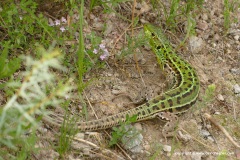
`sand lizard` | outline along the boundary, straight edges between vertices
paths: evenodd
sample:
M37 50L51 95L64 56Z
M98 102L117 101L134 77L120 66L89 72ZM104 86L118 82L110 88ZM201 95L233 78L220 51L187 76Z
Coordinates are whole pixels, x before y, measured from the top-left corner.
M112 127L117 125L126 120L127 113L130 116L137 115L137 121L140 121L154 118L158 116L164 119L169 119L167 112L171 112L177 114L187 111L196 100L197 99L200 87L200 83L197 75L195 70L191 66L190 64L181 58L176 54L174 52L170 45L169 41L166 40L163 34L160 30L155 27L148 24L144 26L145 34L149 41L151 47L154 53L156 54L158 62L162 70L169 68L170 72L174 74L174 84L169 90L162 94L135 108L110 116L96 120L84 122L77 123L78 128L82 131L90 131L104 129Z
M122 122L126 122L126 115L132 116L137 114L137 121L140 121L154 118L158 116L163 119L169 120L171 122L175 121L177 118L176 114L182 113L188 110L195 102L198 96L200 84L196 71L192 68L190 64L175 54L169 42L164 36L162 32L154 26L148 24L144 26L145 34L149 41L151 47L156 56L161 69L164 71L167 71L174 75L174 83L169 90L162 94L135 108L130 109L128 110L114 115L99 119L85 122L78 122L77 124L79 131L91 131L104 129L112 127L118 125ZM163 130L164 136L166 136L168 128L171 128L169 121L165 126L166 129Z

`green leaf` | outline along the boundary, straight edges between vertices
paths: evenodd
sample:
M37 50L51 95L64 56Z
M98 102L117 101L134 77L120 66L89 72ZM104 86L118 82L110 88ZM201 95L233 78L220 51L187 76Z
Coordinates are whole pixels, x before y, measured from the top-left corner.
M5 47L1 55L0 56L0 78L1 76L1 71L2 73L5 67L5 62L8 55L8 49L9 48Z
M4 45L4 49L1 55L0 56L0 78L3 78L11 76L17 69L19 69L21 61L20 58L14 58L7 63L7 61L6 63L8 55L9 49L9 44L8 42Z

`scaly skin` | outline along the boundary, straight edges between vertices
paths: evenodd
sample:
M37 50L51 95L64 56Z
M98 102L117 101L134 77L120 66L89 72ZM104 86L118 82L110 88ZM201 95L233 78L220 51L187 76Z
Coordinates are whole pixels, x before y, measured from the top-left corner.
M120 122L125 122L127 113L130 117L137 114L137 121L155 118L158 113L163 112L173 112L174 114L178 114L187 111L196 100L198 96L200 85L198 77L194 69L190 65L190 64L179 57L173 51L171 47L169 42L165 39L163 33L158 29L150 25L145 25L144 28L146 36L149 40L149 42L153 51L156 55L160 66L163 71L167 68L174 74L174 84L171 89L164 93L135 108L110 116L96 120L84 122L80 122L77 124L79 129L82 131L91 131L109 128L120 124Z

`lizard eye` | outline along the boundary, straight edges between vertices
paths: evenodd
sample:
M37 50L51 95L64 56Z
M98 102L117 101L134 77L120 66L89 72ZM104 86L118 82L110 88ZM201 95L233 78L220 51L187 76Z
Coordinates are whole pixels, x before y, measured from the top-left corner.
M153 36L155 36L155 34L153 33L150 34Z

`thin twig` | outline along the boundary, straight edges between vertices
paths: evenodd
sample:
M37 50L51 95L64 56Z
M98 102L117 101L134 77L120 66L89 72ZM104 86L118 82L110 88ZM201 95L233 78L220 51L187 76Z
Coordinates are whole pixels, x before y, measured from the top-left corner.
M218 128L222 131L225 135L233 144L235 146L239 148L240 148L240 145L237 144L230 135L225 128L218 123L212 116L207 113L203 113L205 114L203 116L206 118Z
M124 158L111 151L107 149L101 148L95 144L91 142L87 141L86 140L75 137L73 139L79 142L81 142L89 145L100 150L105 153L107 153L111 155L113 155L118 158L122 160L124 159Z
M193 136L188 132L182 128L180 130L190 135L192 139L193 139L207 148L211 149L211 150L215 151L217 150L205 144Z
M98 117L90 102L84 90L83 92L84 96L85 96L90 107L94 114L97 119L98 119Z

